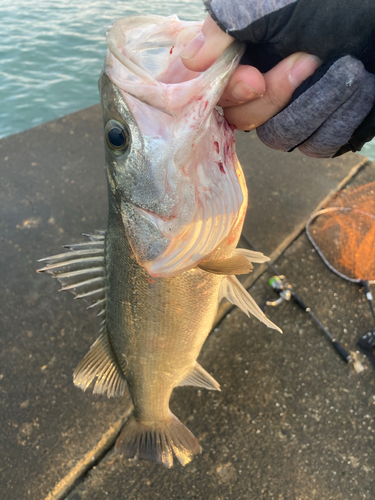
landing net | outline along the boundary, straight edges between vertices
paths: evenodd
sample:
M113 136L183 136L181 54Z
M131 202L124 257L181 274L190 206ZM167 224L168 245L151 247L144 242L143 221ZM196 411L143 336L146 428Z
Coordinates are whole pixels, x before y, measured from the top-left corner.
M328 267L343 278L353 282L375 282L375 181L357 188L350 188L343 191L324 209L312 215L308 221L306 227L307 236Z

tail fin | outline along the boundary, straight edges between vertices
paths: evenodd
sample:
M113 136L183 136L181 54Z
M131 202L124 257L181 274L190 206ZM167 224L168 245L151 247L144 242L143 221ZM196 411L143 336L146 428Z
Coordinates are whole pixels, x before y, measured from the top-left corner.
M115 448L116 452L123 454L128 458L134 458L137 454L140 459L154 460L168 468L173 466L173 452L181 464L184 466L190 462L194 456L202 451L197 439L171 412L169 420L162 422L158 422L154 424L137 421L133 415L130 416L115 444Z

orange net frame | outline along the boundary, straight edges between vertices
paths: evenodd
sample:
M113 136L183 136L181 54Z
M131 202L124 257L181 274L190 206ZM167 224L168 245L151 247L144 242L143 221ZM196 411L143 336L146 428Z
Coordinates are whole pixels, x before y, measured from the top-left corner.
M326 264L337 274L350 281L357 282L375 282L375 181L357 188L350 188L343 191L335 198L329 204L326 208L314 214L307 223L306 230L308 237Z

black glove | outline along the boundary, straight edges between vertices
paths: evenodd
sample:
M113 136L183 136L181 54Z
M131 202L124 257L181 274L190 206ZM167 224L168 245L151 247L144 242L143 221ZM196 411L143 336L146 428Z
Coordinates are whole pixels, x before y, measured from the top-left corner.
M318 56L323 62L316 72L299 86L294 93L292 99L286 108L257 129L258 136L269 147L289 152L297 147L307 155L315 157L329 157L338 156L348 151L359 151L365 143L375 137L375 0L204 0L207 11L221 28L236 39L246 43L246 50L241 63L253 65L264 73L292 53L302 51Z

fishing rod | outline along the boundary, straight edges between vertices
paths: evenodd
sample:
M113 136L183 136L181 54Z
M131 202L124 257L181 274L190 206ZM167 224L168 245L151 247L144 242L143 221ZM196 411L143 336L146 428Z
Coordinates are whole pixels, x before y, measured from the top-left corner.
M266 305L271 306L276 306L285 300L288 301L292 298L298 306L311 317L311 318L319 327L328 339L335 350L346 363L352 362L353 360L351 356L337 340L332 336L324 325L320 321L313 312L309 306L307 306L300 296L295 291L291 285L287 282L285 276L281 275L269 262L265 263L274 274L274 275L269 281L270 286L279 294L279 299L271 302L267 300ZM247 244L255 251L258 251L248 238L242 233L242 237Z

